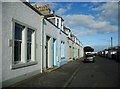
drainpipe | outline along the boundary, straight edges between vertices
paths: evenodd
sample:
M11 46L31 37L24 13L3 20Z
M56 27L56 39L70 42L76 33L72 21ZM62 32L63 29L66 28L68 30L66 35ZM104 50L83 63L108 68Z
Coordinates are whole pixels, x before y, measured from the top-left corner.
M41 74L43 71L43 67L44 55L44 16L41 16L40 19L41 25L40 34L41 32L40 37L41 37L40 40L40 50L41 48L40 52L41 58L40 57L41 61Z
M58 35L57 48L57 66L60 67L60 57L61 59L60 50L60 34L61 32L59 28L58 29Z

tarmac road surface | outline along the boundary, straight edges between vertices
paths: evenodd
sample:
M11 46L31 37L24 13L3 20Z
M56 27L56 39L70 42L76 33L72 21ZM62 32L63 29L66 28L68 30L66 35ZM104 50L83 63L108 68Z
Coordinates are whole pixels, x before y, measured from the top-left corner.
M68 82L70 83L66 86L69 87L118 87L120 84L120 80L119 82L120 77L119 77L120 72L119 68L120 69L119 63L116 62L116 61L108 59L101 57L95 57L95 63L81 63L80 67L79 65L79 69L78 71L71 82Z

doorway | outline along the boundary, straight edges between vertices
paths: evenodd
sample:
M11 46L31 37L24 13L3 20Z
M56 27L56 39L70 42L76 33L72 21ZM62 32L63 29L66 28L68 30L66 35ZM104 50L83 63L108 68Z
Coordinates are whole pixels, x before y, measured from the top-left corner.
M48 68L49 62L49 61L50 55L49 57L50 53L49 55L50 51L50 37L48 36L46 36L46 68Z
M80 49L78 49L78 58L80 58Z

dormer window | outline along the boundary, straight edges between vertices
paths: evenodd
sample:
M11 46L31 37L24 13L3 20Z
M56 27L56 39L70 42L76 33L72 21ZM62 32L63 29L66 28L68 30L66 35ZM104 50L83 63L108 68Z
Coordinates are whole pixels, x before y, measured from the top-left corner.
M62 17L59 16L54 13L55 14L51 14L45 15L45 18L49 19L49 21L50 21L63 31L64 27L63 29L64 25L64 19L63 21Z

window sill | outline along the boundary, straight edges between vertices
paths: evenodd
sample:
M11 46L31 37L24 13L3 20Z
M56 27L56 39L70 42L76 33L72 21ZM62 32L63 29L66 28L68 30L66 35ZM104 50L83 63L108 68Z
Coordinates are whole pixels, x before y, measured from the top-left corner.
M31 61L26 63L14 64L12 65L12 69L16 69L26 67L37 64L37 61Z

